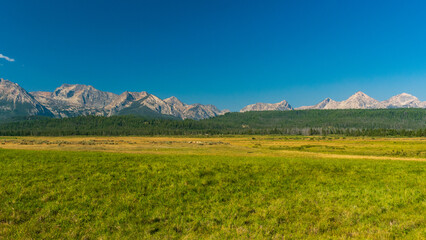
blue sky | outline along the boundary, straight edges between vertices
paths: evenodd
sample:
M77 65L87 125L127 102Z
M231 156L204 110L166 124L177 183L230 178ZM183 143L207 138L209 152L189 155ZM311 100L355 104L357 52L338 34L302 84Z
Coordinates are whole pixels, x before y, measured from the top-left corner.
M342 101L357 91L362 91L380 101L402 92L408 92L426 101L426 90L426 1L294 1L204 0L182 1L169 0L111 1L101 0L1 1L0 41L0 76L18 83L29 91L39 90L52 91L63 83L78 83L89 84L101 90L119 93L126 91L147 91L162 98L173 95L188 103L214 104L223 109L238 110L248 104L259 102L278 102L285 99L294 106L312 105L327 97ZM10 57L9 61L1 56Z

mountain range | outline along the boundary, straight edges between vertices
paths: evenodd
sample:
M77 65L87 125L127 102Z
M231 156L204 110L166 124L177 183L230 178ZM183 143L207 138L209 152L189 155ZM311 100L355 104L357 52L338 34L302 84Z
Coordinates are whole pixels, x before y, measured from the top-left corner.
M41 115L41 116L60 117L59 118L92 115L101 116L124 115L139 115L149 117L161 117L183 119L203 119L221 115L230 111L226 110L222 111L213 105L191 104L185 104L175 97L171 97L164 100L146 92L125 92L119 95L113 93L101 91L89 85L75 84L64 84L57 88L52 92L34 91L36 92L28 92L17 84L5 79L0 79L0 118Z
M280 101L282 102L271 104L273 103L257 103L248 105L241 109L240 112L255 111L261 111L280 110L280 111L287 110L293 110L293 108L286 100Z
M102 116L125 115L138 115L147 117L185 119L204 119L226 114L229 110L222 111L213 105L193 104L186 104L173 96L162 100L156 96L146 92L124 92L120 95L95 89L93 86L80 84L63 84L52 92L37 91L33 92L28 92L16 83L0 78L0 120L15 117L29 116L70 117L91 115ZM370 97L362 92L357 92L346 100L340 102L327 98L315 105L294 108L285 100L278 103L257 103L248 105L240 110L240 112L255 111L275 111L321 109L372 109L395 108L426 108L426 103L407 93L403 93L392 97L384 101L379 101Z
M337 101L327 98L315 105L309 106L305 106L294 108L294 110L324 109L374 109L397 108L426 108L426 101L422 102L416 97L412 95L405 93L400 94L392 97L387 100L383 101L379 101L369 96L362 92L358 92L343 101ZM287 110L293 110L293 109L285 100L278 103L273 104L269 103L258 103L249 105L240 110L240 112L253 111Z
M379 101L369 96L362 92L357 92L346 100L340 102L327 98L315 105L311 106L304 106L297 108L297 110L312 109L373 109L396 108L426 108L426 102L422 102L416 97L412 95L406 93L402 93L398 95L394 96L387 100L383 101Z
M28 116L36 115L49 116L54 116L45 106L41 104L30 94L24 89L17 84L6 80L0 79L0 121L11 117Z

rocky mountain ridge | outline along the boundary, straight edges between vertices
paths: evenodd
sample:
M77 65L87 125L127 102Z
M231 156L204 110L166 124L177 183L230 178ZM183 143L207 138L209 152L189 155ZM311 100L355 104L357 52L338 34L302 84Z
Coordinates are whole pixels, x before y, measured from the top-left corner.
M387 100L381 102L369 96L362 92L357 92L346 100L340 102L327 98L319 103L315 105L311 106L303 106L295 109L297 110L318 109L373 109L396 108L426 108L426 101L422 102L416 97L406 93L403 93L392 97Z
M119 95L109 92L99 90L90 85L76 84L64 84L57 88L52 92L46 92L40 91L32 92L28 92L17 84L8 80L0 79L0 119L17 116L28 116L39 115L55 117L71 117L85 115L107 116L132 114L136 115L158 117L167 116L180 119L203 119L218 116L229 112L229 110L222 111L213 105L191 104L185 104L177 98L173 96L165 99L161 99L154 95L146 92L130 92L126 91ZM358 92L343 101L337 101L327 98L315 105L296 108L296 110L319 109L372 109L395 108L426 108L426 101L422 102L416 97L406 93L399 94L384 101L379 101L369 96L362 92ZM255 111L285 111L294 109L286 100L276 103L257 103L248 105L240 110L240 112Z
M96 89L92 86L79 84L64 84L57 88L56 88L54 92L31 92L35 99L36 99L53 113L56 117L71 117L83 115L95 115L102 116L106 113L104 109L105 107L118 97L118 95L108 92L104 92Z
M18 116L38 115L49 116L53 116L53 114L30 94L24 89L17 84L5 79L0 78L0 120L9 116L13 117Z
M266 111L277 110L281 111L288 110L293 110L293 107L285 100L282 101L277 103L257 103L248 105L240 110L240 112L255 111Z
M57 88L52 92L35 91L29 93L17 84L10 81L1 79L0 84L0 110L12 113L16 108L17 103L26 105L25 115L31 116L36 115L42 115L60 117L68 117L92 115L101 116L108 116L117 115L128 112L132 114L145 116L148 114L157 116L170 116L182 119L202 119L217 116L229 111L222 111L212 105L192 104L191 105L185 104L175 97L171 97L163 100L154 95L144 92L125 92L119 95L109 92L99 90L90 85L76 84L64 84ZM124 111L130 107L131 111Z
M384 104L389 108L426 108L426 101L422 102L416 97L410 94L406 93L404 93L394 96L389 99L382 102Z

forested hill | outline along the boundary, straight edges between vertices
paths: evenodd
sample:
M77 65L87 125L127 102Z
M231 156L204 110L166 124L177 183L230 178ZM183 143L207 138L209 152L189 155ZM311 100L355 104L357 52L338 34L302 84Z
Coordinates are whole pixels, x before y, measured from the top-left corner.
M179 135L204 134L298 134L307 135L330 134L359 135L380 135L426 136L426 109L383 109L363 110L311 110L289 111L271 111L236 113L230 113L210 119L200 120L149 119L133 116L98 117L92 116L59 119L51 118L30 118L0 125L0 135L20 136L33 135L58 136L69 135Z
M340 110L307 110L285 111L265 111L238 113L231 113L213 118L204 120L207 122L213 122L217 124L226 124L235 128L245 125L250 128L256 129L279 128L324 128L328 127L343 128L359 128L376 129L380 128L391 129L419 129L426 128L426 109L342 109Z

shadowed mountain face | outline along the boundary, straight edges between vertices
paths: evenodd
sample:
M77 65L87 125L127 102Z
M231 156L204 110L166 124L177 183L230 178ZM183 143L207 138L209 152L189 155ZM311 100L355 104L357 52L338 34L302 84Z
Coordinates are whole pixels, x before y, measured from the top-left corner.
M7 80L0 79L0 119L5 119L13 117L32 116L53 116L53 114L45 107L41 104L30 94L24 89L17 84Z
M163 100L153 95L146 92L125 92L119 95L113 93L101 91L89 85L75 84L64 84L56 89L52 92L43 92L39 91L29 93L15 83L1 79L0 86L0 109L4 118L11 116L27 116L38 115L62 117L87 116L85 115L107 116L129 114L153 117L161 117L187 119L203 119L223 114L228 111L221 111L212 105L204 105L198 104L188 105L183 103L175 97L171 97Z

